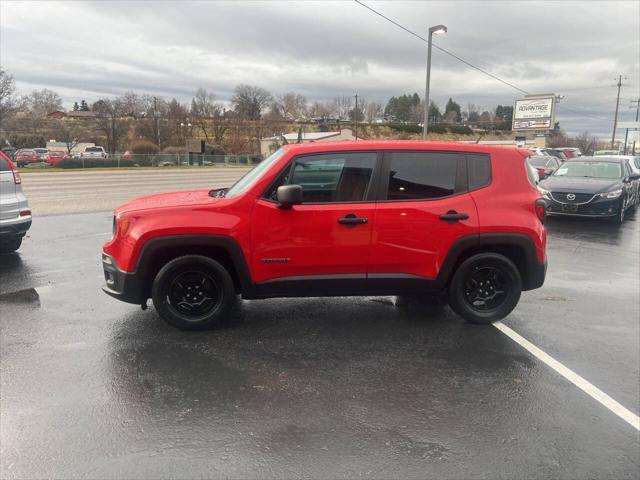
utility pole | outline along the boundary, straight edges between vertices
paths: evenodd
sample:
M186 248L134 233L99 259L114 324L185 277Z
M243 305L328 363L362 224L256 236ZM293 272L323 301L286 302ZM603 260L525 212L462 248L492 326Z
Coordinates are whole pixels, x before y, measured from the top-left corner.
M157 106L157 97L155 96L153 97L154 107L154 122L157 145L160 150L160 141L159 122Z
M619 75L617 86L618 87L616 103L614 120L612 137L611 144L610 148L613 149L614 147L615 139L617 124L619 105L620 94L622 83L622 75Z
M636 124L637 124L639 120L640 106L640 98L636 100L631 101L632 104L636 102L636 114L635 118ZM636 130L635 133L632 149L632 155L635 155L635 149L636 141L640 140L640 130ZM626 143L625 145L625 150L626 148Z
M355 98L354 121L354 127L355 141L357 141L358 137L358 129L357 131L358 125L358 96L356 93Z

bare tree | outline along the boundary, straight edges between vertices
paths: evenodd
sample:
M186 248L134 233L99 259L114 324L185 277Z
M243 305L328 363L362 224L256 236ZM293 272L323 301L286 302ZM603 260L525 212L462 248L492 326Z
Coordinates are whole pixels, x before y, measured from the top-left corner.
M168 102L161 97L145 95L141 97L145 108L141 119L136 120L135 129L136 135L147 139L156 145L160 151L167 146L174 145L174 141L180 141L179 128L180 121L185 119L186 109L182 106L174 99Z
M11 75L0 67L0 126L2 126L4 121L21 108L21 101L15 94L15 82L12 75Z
M336 108L336 113L339 119L343 120L347 120L349 117L349 113L353 107L353 101L352 97L348 96L339 96L334 99L334 103Z
M51 132L56 141L64 143L69 155L72 151L84 137L84 130L72 120L56 120L54 124Z
M128 91L123 94L121 98L122 106L125 115L136 119L142 116L149 106L149 102L151 97L139 95L132 91Z
M264 109L267 108L272 100L271 94L266 90L260 87L241 84L235 88L231 101L234 106L234 109L240 118L251 120L259 120Z
M55 111L62 110L62 99L58 93L45 88L41 90L35 90L27 97L26 102L28 108L31 114L36 117L45 117L50 113Z
M217 102L214 94L204 89L200 88L196 92L191 104L191 109L190 113L192 121L201 131L204 136L207 143L210 143L212 138L208 128L212 120L217 121L221 119L223 108L221 104ZM213 137L218 145L219 141L216 137L220 136L214 127ZM225 135L223 130L222 135Z
M369 102L364 109L365 117L366 121L370 123L376 119L383 116L383 109L382 105L378 102Z
M579 148L581 152L585 155L592 155L598 147L600 143L597 137L592 135L587 132L584 132L574 138L572 142L575 147Z
M307 100L303 95L292 92L289 92L282 95L278 95L274 103L280 116L285 119L290 120L294 120L307 115Z
M113 99L102 99L97 101L92 108L98 115L97 122L98 129L104 132L107 140L107 148L110 153L115 153L121 138L126 132L126 126L122 118L126 114L124 106L120 97Z
M315 101L309 109L309 114L311 117L322 118L326 118L333 117L337 115L337 111L336 104L332 101L321 102Z

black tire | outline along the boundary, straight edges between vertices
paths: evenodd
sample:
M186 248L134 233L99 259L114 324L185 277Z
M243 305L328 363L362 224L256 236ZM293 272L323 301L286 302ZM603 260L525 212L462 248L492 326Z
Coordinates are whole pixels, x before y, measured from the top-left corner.
M178 328L186 330L199 330L211 328L222 323L230 317L229 313L235 301L235 290L232 278L227 270L218 262L208 257L196 255L187 255L175 259L169 262L158 272L153 283L152 294L153 303L158 313L165 321Z
M8 239L4 240L0 240L0 254L10 253L14 252L20 248L22 241L22 236L17 238Z
M449 304L454 311L470 323L488 324L506 317L517 306L522 290L522 281L520 273L512 261L503 255L495 253L481 253L466 259L456 270L449 284Z

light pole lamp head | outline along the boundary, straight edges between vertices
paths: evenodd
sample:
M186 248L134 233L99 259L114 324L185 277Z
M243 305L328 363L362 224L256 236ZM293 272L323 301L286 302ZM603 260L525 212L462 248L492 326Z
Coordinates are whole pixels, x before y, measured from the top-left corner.
M429 28L429 34L437 34L435 35L443 34L447 32L447 27L444 25L437 25Z

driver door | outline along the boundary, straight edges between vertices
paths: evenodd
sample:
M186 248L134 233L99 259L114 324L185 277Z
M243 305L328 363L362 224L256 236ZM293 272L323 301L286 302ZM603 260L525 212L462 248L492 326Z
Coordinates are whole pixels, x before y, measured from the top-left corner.
M290 281L309 279L331 280L360 279L365 280L369 260L375 205L373 187L379 161L377 151L364 152L339 152L297 156L280 175L278 179L256 203L252 213L252 275L256 283L281 280ZM303 203L288 209L279 208L276 198L277 187L285 183L301 185L303 189Z

